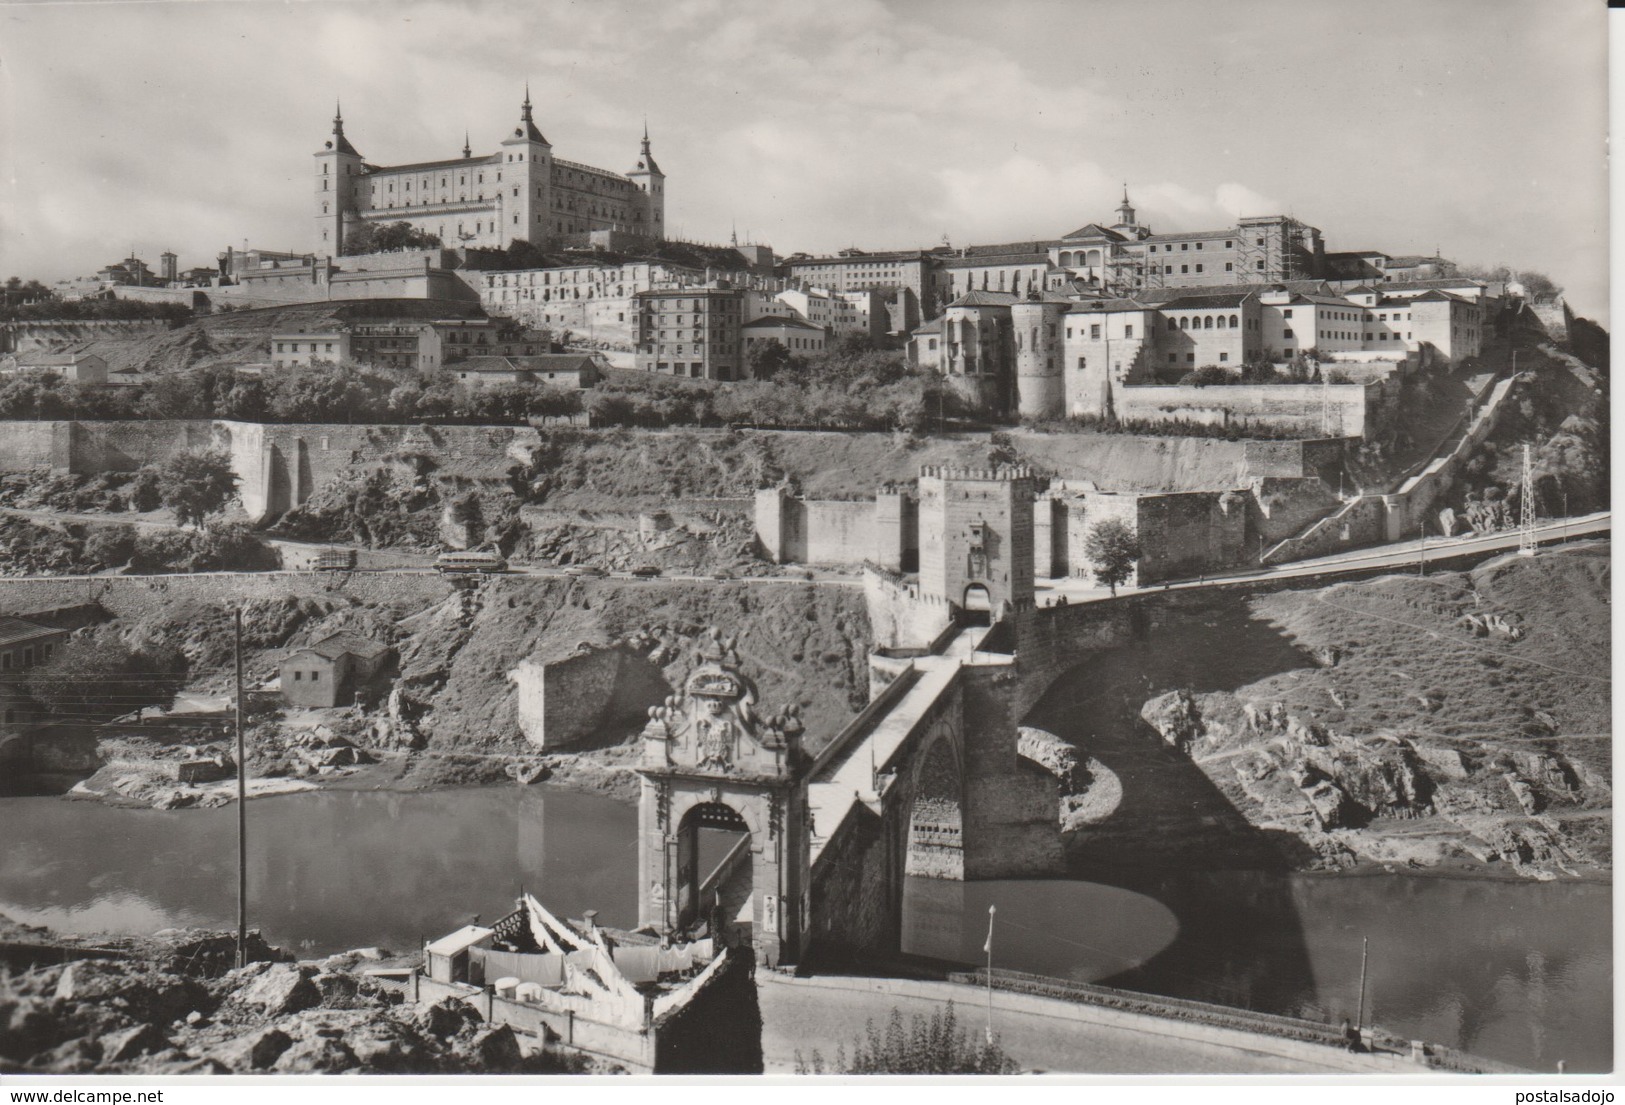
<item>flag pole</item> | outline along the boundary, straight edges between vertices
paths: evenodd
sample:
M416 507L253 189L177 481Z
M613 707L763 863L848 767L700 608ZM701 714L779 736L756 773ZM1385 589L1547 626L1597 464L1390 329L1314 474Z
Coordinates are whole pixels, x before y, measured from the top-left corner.
M996 905L990 904L989 909L989 927L984 949L987 956L987 1004L986 1043L991 1047L994 1039L992 1026L993 1010L992 942L994 918L996 911Z

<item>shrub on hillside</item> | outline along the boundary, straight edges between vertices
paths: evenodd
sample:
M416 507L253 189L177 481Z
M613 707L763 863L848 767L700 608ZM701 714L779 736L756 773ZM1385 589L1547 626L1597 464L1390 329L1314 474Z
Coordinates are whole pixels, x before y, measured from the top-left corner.
M843 1047L838 1049L831 1074L1016 1074L1020 1067L1003 1049L997 1038L987 1042L973 1042L958 1020L952 1001L929 1017L916 1013L905 1031L900 1010L892 1008L884 1034L870 1020L864 1038L854 1039L850 1060ZM823 1057L815 1050L809 1063L797 1053L797 1074L825 1074Z
M97 526L85 541L84 554L86 559L96 562L103 568L117 568L128 564L134 554L138 536L134 526L126 525Z
M32 699L53 715L89 720L119 716L148 706L167 704L185 683L186 658L171 646L155 642L134 646L111 637L72 638L59 647L51 659L31 670L23 684Z
M157 574L226 571L273 571L281 567L280 555L274 547L268 545L250 528L241 524L223 524L196 531L163 531L141 534L135 538L129 558L129 570L134 574Z

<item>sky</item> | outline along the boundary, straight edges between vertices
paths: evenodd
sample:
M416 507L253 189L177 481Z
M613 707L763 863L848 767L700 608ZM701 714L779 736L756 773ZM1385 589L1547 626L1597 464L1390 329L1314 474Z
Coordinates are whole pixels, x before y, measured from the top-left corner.
M476 154L490 153L516 122L528 79L539 125L559 157L622 172L632 167L645 118L667 183L667 227L688 240L726 243L732 231L780 252L932 247L1053 238L1092 221L1111 223L1125 183L1141 220L1160 232L1228 227L1238 215L1290 214L1321 228L1328 249L1418 253L1548 272L1580 314L1607 320L1606 45L1603 5L1595 0L884 0L644 0L411 2L244 0L16 2L0 5L0 274L53 280L88 274L133 250L153 265L170 248L184 267L210 264L227 245L314 250L313 163L341 99L348 138L373 164L458 157L466 129Z

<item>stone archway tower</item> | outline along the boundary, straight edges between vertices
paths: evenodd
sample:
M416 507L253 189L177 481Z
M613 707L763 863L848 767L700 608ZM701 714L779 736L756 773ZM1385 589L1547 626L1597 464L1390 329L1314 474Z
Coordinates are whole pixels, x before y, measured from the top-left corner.
M693 842L683 838L687 815L722 806L736 813L750 833L752 943L760 960L771 965L798 961L804 950L808 927L810 850L807 781L809 759L802 748L797 707L767 719L755 713L756 690L738 670L739 662L731 643L713 629L702 644L702 662L691 672L680 691L652 710L642 735L638 876L639 924L673 932L695 914Z
M1006 610L1019 613L1034 608L1034 502L1039 480L1024 466L969 469L929 466L922 468L919 480L919 573L921 598L963 610L966 590L977 585L986 589L995 620Z

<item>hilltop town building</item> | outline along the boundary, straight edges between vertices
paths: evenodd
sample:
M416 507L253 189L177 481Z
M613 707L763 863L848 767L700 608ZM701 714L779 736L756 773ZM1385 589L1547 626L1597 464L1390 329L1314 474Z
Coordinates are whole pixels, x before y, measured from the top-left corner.
M747 323L741 329L746 355L754 349L776 342L792 354L803 355L822 353L826 345L826 329L795 317L762 316Z
M640 292L636 296L636 368L671 376L717 380L739 380L747 377L742 331L745 291L721 281L710 287Z
M472 357L533 357L551 352L551 337L547 332L528 330L506 317L480 319L402 320L346 324L318 330L292 331L273 335L269 342L273 368L306 367L315 362L362 363L380 367L429 371Z
M652 155L646 128L634 167L623 175L554 157L553 148L535 124L528 86L518 124L495 153L475 157L466 137L460 157L390 166L367 163L345 135L341 111L334 115L332 138L315 155L314 205L317 225L316 252L330 257L344 254L347 237L359 225L403 222L438 237L444 245L502 248L519 239L541 247L604 231L619 232L640 240L659 241L665 237L665 177Z
M280 684L284 700L291 705L322 708L350 705L357 695L378 673L389 659L391 649L386 645L352 633L337 633L289 654L281 663Z

